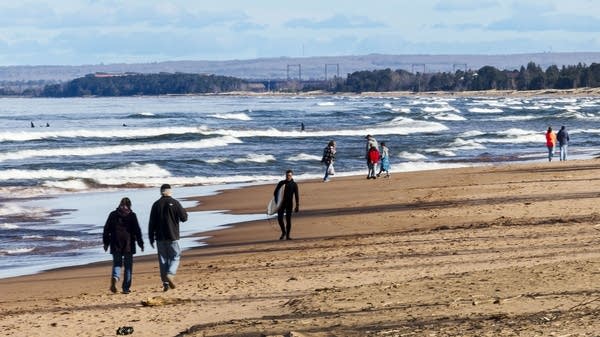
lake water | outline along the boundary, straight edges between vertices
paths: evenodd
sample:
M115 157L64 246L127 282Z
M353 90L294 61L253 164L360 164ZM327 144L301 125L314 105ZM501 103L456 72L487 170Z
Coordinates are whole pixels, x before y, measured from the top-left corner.
M594 158L600 150L599 129L595 124L600 118L600 99L580 97L532 98L492 98L386 97L384 93L379 97L335 96L199 96L43 99L37 98L0 98L0 277L28 274L47 269L110 259L101 246L101 232L108 213L116 207L122 196L130 197L145 234L150 205L158 196L158 186L165 182L174 185L175 198L211 194L218 189L235 187L247 183L276 183L288 168L294 169L296 181L322 177L323 169L319 162L323 148L330 139L337 142L336 175L367 175L364 156L365 134L371 134L390 147L392 172L398 172L516 161L547 161L544 134L547 127L566 125L571 136L570 159ZM191 214L189 222L183 225L185 248L199 245L190 234L235 222L264 218L262 214L243 216L226 215L221 212L200 212Z

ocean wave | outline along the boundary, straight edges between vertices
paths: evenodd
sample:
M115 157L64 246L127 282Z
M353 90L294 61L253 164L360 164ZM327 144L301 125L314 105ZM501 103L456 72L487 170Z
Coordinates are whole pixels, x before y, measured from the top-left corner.
M53 236L48 238L50 239L48 240L57 241L74 241L76 242L83 241L81 238L75 237L54 236Z
M65 170L53 169L32 170L10 169L0 171L0 181L13 180L43 180L48 179L68 181L74 179L87 179L94 181L102 182L110 185L114 183L123 184L125 179L132 179L149 177L166 178L172 176L169 172L155 164L143 164L131 163L124 166L112 169Z
M472 113L484 113L482 114L489 113L500 113L504 112L502 109L498 108L484 108L477 107L473 108L469 108L468 111Z
M126 118L154 118L159 117L155 114L150 112L140 112L142 113L137 113L131 114Z
M460 134L459 137L467 137L467 138L471 137L475 137L480 136L485 134L484 132L477 130L469 130L471 131L467 131Z
M533 115L514 115L512 116L502 116L494 118L493 121L524 121L537 119L542 117L535 116Z
M473 134L472 137L477 137L477 142L482 143L502 143L506 144L515 143L528 143L545 142L543 132L532 130L527 130L516 128L512 128L510 129L497 131L493 132L489 132L484 134Z
M202 133L206 135L216 135L229 136L237 138L268 137L271 138L295 138L318 137L345 136L363 136L367 134L378 135L386 135L391 134L404 135L416 133L437 132L444 131L448 129L445 125L437 122L419 121L401 117L398 117L387 123L391 126L374 127L361 129L333 130L309 131L291 130L293 131L282 131L274 128L259 130L243 130L221 129L203 129Z
M313 155L311 154L301 153L295 156L289 157L285 160L293 162L300 161L315 161L319 162L321 160L321 156Z
M263 163L271 162L276 160L274 156L273 155L259 154L248 154L246 157L242 158L237 158L233 160L236 163L244 163L248 162Z
M0 255L17 255L29 253L35 250L34 246L33 248L25 248L5 249L0 249Z
M335 102L317 102L316 105L319 106L334 106L336 105Z
M417 171L432 170L452 168L468 167L473 165L457 163L450 163L428 162L405 162L403 163L399 163L394 165L395 169L403 172L410 172Z
M400 108L395 107L397 108L391 108L390 110L394 112L405 113L410 113L412 109L404 107Z
M177 127L141 128L124 127L112 129L83 129L55 131L20 131L0 132L0 142L5 142L9 141L18 142L48 139L63 138L98 138L103 139L110 138L114 139L125 138L125 139L154 137L168 135L196 134L201 133L198 127Z
M442 106L438 107L425 107L421 109L424 112L431 113L450 112L457 112L459 111L455 108L450 106Z
M429 149L423 150L428 153L432 153L436 154L440 156L447 157L455 157L456 155L457 154L453 151L446 149L442 149L433 148Z
M418 153L412 153L404 151L403 151L396 155L400 158L406 159L412 161L420 161L425 160L428 158L426 156Z
M229 136L218 137L220 138L204 139L199 141L179 142L154 143L140 144L134 144L107 146L93 147L83 147L69 148L65 147L54 149L46 149L24 150L4 153L0 153L0 161L15 160L20 160L36 157L84 156L90 156L139 151L149 151L179 149L196 149L217 147L237 143L243 143L239 139Z
M2 223L1 225L0 223L0 229L15 229L19 228L19 226L15 224L6 223Z
M209 115L208 117L216 118L219 119L234 120L249 121L253 119L245 113L219 113L217 114Z
M435 114L433 117L438 120L451 121L462 121L466 120L466 118L457 114L447 113L442 113L438 114Z
M465 140L460 138L456 138L451 144L449 144L450 149L455 150L466 150L481 149L485 149L486 147L478 142L479 141L471 140Z

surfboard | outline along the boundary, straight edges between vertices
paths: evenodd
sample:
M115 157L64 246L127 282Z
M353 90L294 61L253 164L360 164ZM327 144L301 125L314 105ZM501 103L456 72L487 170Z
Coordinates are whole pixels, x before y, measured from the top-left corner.
M267 206L267 215L272 215L276 213L281 206L283 200L283 196L285 188L285 185L282 185L275 194L277 195L277 198L273 197L270 201Z

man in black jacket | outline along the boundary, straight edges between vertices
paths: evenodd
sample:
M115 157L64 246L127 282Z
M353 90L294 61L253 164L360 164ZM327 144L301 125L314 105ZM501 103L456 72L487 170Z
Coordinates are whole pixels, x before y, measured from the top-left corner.
M176 199L172 198L171 186L168 184L163 184L160 189L161 193L161 198L154 203L151 209L148 234L151 246L154 248L154 242L156 239L161 279L163 283L163 291L175 288L174 279L179 263L181 252L178 242L180 237L179 222L185 222L188 218L187 212Z
M284 239L291 240L290 233L292 224L291 220L294 197L296 205L294 211L299 212L299 195L297 183L293 179L293 170L286 170L286 179L279 182L274 192L275 197L277 195L280 188L284 188L283 200L277 212L278 216L278 222L282 233L280 237L280 241ZM283 224L284 212L286 219L286 225Z

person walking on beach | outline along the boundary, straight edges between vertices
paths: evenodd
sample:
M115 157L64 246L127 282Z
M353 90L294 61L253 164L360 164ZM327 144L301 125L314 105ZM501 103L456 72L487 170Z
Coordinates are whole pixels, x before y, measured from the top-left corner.
M287 240L293 239L290 237L292 224L292 208L296 214L299 210L299 191L298 186L293 179L293 170L286 170L286 178L278 183L274 191L274 196L277 196L280 188L284 188L282 203L277 212L277 217L281 232L280 240L286 239ZM292 206L295 198L295 208ZM284 224L284 213L286 222Z
M560 155L560 161L566 161L567 159L567 150L568 144L570 140L569 135L567 131L565 126L563 125L557 134L557 140L559 145Z
M122 198L117 209L111 212L106 221L103 232L103 239L104 251L107 251L109 247L113 258L112 273L110 287L111 292L116 293L117 289L116 285L120 277L121 266L124 267L124 276L122 284L122 293L129 294L132 281L133 256L136 252L136 241L143 253L144 249L144 244L141 231L136 214L131 209L131 202L129 198Z
M549 162L551 162L553 157L556 144L557 140L556 134L553 132L551 127L548 127L546 134L546 144L548 151L548 158Z
M377 141L372 135L369 134L365 137L366 141L365 157L367 165L368 169L370 166L370 162L369 153L371 149L372 145L373 146L378 150L379 147ZM369 178L369 177L370 176L366 177Z
M385 171L386 175L386 177L390 177L389 171L390 167L389 154L389 150L385 142L381 142L381 158L380 169L377 175L378 178L381 174L381 173Z
M370 149L368 153L369 167L368 166L369 169L367 179L375 179L377 178L375 173L377 165L380 159L380 154L375 145L372 144Z
M323 151L323 155L321 161L325 166L325 172L323 180L325 182L329 182L329 175L334 175L335 173L334 166L333 166L335 159L336 149L336 145L335 141L331 140L328 144Z
M176 287L174 280L179 264L181 252L178 241L180 238L180 230L179 223L187 221L188 215L186 211L176 199L172 198L172 192L170 184L163 184L160 189L161 198L154 202L151 208L148 233L151 246L154 248L154 242L157 241L157 250L161 280L163 284L163 292Z

